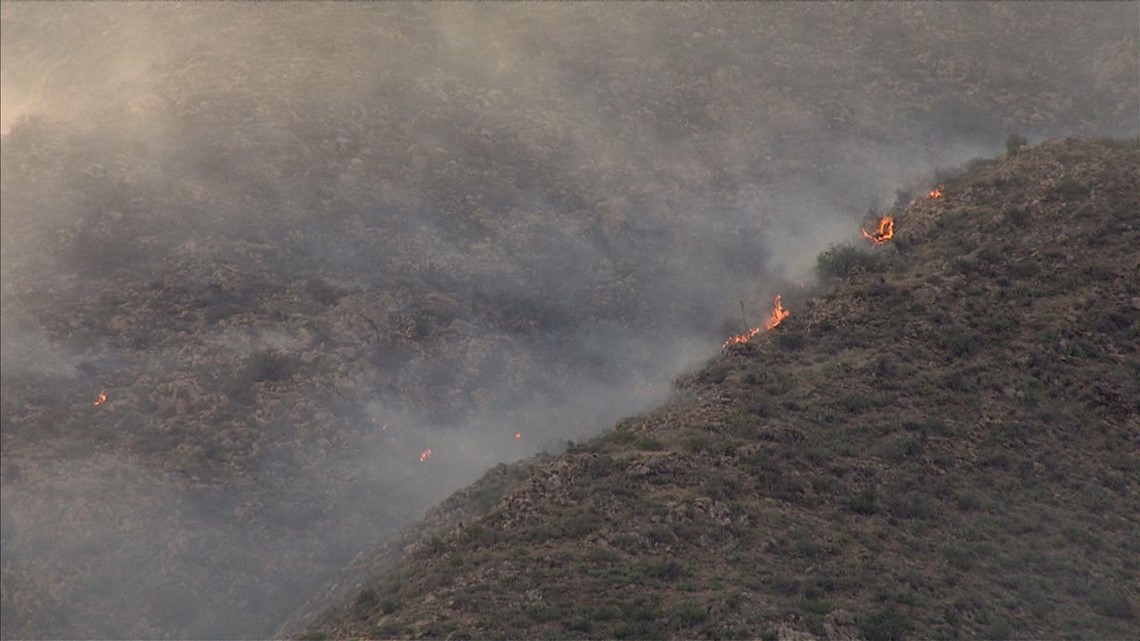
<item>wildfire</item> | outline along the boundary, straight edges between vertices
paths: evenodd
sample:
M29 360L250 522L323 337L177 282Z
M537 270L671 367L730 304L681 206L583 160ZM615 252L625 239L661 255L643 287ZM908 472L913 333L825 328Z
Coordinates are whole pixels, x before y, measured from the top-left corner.
M935 188L928 192L928 198L933 199L941 199L944 194L942 185Z
M869 232L865 229L861 229L862 235L876 245L882 244L893 237L894 233L894 219L888 216L880 218L877 231Z
M765 329L770 330L776 327L786 318L790 315L790 312L784 309L782 305L782 299L781 295L776 295L771 316L765 325Z
M750 341L763 330L770 330L776 327L786 318L790 315L789 311L782 307L782 295L776 295L772 312L770 317L762 327L755 327L741 334L735 335L726 340L723 345L723 348L727 348L733 345L747 343Z
M105 390L104 390L99 393L97 399L93 403L93 407L99 407L107 401L107 396Z
M761 331L761 327L755 327L742 334L735 335L726 340L722 347L726 348L732 345L746 343L756 336Z
M431 456L432 452L432 448L427 448L419 455L419 459L421 463L425 462Z

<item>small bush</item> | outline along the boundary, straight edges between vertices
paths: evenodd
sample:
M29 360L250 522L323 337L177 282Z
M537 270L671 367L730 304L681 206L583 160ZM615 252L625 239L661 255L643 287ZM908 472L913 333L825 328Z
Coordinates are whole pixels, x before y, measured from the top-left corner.
M946 328L944 332L939 338L942 347L958 358L965 358L973 355L979 351L981 346L978 337L968 330L958 325L953 325Z
M696 603L690 602L681 607L677 615L678 622L684 627L691 627L707 621L709 617L708 611L703 607Z
M857 268L870 272L882 271L882 261L876 256L851 245L845 244L831 247L817 257L816 273L822 278L844 278Z
M1057 185L1054 189L1054 193L1064 201L1072 201L1081 199L1087 196L1090 192L1089 187L1073 177L1064 177Z
M363 621L367 620L376 609L379 602L379 594L372 588L364 588L358 595L355 601L354 613L357 619Z
M715 475L706 482L703 489L703 493L707 496L714 499L722 501L728 501L734 499L743 489L739 483L733 479L723 475Z
M646 571L647 576L668 582L683 578L690 574L689 570L678 562L669 560L650 566Z
M1133 620L1137 618L1137 610L1135 605L1128 595L1118 590L1104 590L1094 595L1093 600L1094 607L1102 614L1109 617L1125 620Z
M346 293L339 288L329 283L321 278L311 278L305 282L304 289L307 294L315 301L323 306L331 306L337 303Z
M1020 135L1015 133L1009 135L1006 140L1006 155L1012 157L1018 155L1023 147L1025 147L1028 143L1027 139Z
M792 332L782 332L777 335L777 343L781 348L789 351L793 351L801 349L805 346L806 342L805 338L802 333Z
M859 619L858 623L861 636L869 641L902 641L911 632L915 629L915 624L908 616L893 609L885 609Z
M299 360L294 356L273 350L265 350L253 354L247 360L245 370L245 378L256 382L289 380L299 367Z
M872 515L877 511L878 505L876 492L874 488L868 488L848 500L848 506L850 510L858 514L867 515Z
M1006 209L1003 213L1005 221L1010 225L1019 229L1024 229L1028 228L1031 221L1032 215L1031 211L1027 208L1021 207Z
M657 439L647 434L643 434L637 436L632 443L634 447L640 450L651 451L659 451L665 449L665 445Z

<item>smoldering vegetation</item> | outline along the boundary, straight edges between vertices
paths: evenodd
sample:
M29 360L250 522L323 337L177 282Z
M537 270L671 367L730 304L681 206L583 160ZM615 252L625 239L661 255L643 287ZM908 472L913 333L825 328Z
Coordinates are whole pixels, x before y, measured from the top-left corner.
M357 552L493 464L583 438L665 397L673 375L710 354L728 332L739 331L739 300L759 320L775 294L810 290L816 254L833 243L856 238L859 218L935 168L1000 149L1005 136L1135 134L1138 103L1135 4L626 5L594 4L5 4L2 10L2 216L3 636L8 637L262 637Z

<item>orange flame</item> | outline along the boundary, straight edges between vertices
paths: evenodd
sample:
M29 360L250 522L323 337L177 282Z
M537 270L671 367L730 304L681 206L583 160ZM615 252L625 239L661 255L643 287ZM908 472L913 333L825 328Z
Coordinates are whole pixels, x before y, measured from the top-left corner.
M721 348L727 348L733 345L747 343L749 342L763 330L770 330L775 328L786 318L790 315L789 311L782 307L782 295L776 295L774 302L774 306L770 317L763 327L755 327L741 334L732 336L725 341Z
M104 390L99 393L97 399L93 402L93 406L98 407L105 403L107 400L107 396L105 390Z
M521 436L521 432L516 432L514 436L515 440L521 440L522 434Z
M942 185L941 185L928 192L928 198L933 199L941 199L944 194Z
M865 229L861 229L862 235L876 245L882 244L893 237L894 233L894 219L888 216L880 218L878 229L874 232L869 232Z
M784 309L782 305L782 299L781 295L776 295L771 316L765 325L765 329L770 330L776 327L786 318L790 315L790 312Z
M431 456L432 452L431 448L426 448L419 456L420 463L424 462Z
M761 331L761 327L755 327L742 334L735 335L727 339L723 344L723 348L726 348L732 345L747 343Z

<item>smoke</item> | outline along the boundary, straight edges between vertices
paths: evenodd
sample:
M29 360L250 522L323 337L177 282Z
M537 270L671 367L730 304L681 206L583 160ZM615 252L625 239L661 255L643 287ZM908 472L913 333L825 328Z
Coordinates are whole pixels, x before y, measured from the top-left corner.
M262 637L354 554L497 462L564 447L665 399L674 376L708 358L740 324L740 300L751 320L765 317L775 293L810 287L816 255L831 244L857 240L859 219L939 168L1000 151L1005 136L1116 135L1137 132L1135 4L621 4L301 3L293 4L7 3L0 5L2 180L4 637ZM105 387L110 400L96 413L90 399Z

